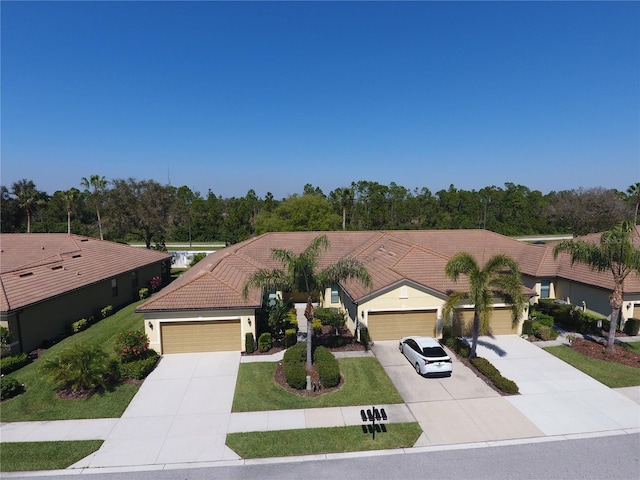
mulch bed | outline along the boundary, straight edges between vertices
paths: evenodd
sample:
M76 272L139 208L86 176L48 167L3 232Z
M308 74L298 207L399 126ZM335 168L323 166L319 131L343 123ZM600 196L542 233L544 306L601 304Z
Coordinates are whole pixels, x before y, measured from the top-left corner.
M613 353L606 352L606 343L602 343L594 340L576 338L572 343L571 348L576 351L586 356L610 362L619 363L640 369L640 355L617 344Z

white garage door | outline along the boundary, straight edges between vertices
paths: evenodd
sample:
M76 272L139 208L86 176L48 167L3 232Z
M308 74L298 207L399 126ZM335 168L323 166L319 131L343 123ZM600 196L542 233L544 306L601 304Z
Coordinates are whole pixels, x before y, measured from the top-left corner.
M435 336L436 332L437 318L437 311L409 311L407 312L370 312L368 315L368 323L369 335L373 341L390 340L398 340L403 337L416 335L419 336Z
M199 322L185 322L163 323L161 326L162 352L167 354L174 353L208 352L217 351L241 351L241 333L240 320L234 320Z

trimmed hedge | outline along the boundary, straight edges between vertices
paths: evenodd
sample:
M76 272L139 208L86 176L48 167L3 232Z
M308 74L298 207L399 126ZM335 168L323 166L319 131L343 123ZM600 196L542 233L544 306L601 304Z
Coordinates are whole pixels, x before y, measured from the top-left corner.
M8 374L17 370L23 367L29 363L29 359L26 353L19 353L21 354L7 356L0 359L0 370L3 375Z
M330 388L339 384L340 380L340 372L339 365L332 352L327 348L319 345L314 352L314 358L318 368L319 377L322 384L325 388Z
M535 312L532 316L533 321L545 326L552 327L554 326L554 317L550 315L542 313Z
M558 337L557 331L546 325L540 324L537 322L533 322L533 331L535 336L543 341L554 340Z
M322 322L318 319L314 318L312 322L312 325L313 335L317 335L315 336L321 335L322 331Z
M297 332L295 328L291 328L286 330L285 329L284 344L284 348L288 348L296 344L297 342Z
M487 360L481 357L477 357L470 359L471 364L480 372L485 376L493 383L495 387L508 394L517 394L519 390L518 386L513 381L502 376L498 370Z
M24 387L19 381L12 377L2 376L0 379L0 400L8 399L17 395L24 391Z
M149 350L148 357L140 360L136 360L119 364L119 373L121 378L142 380L147 377L153 370L158 362L159 356L154 350Z
M269 332L265 332L260 335L260 336L258 340L258 347L259 351L263 353L267 352L271 349L272 345L272 337L270 333Z
M627 335L632 336L637 336L640 330L640 319L634 318L631 318L627 319L625 324L624 331Z
M306 359L306 343L300 343L286 350L283 359L283 372L288 385L296 389L306 389L306 378L307 374L305 365Z
M360 342L365 348L365 350L368 350L370 340L369 331L368 333L368 328L369 327L363 326L359 328L359 332Z
M255 350L255 346L254 337L252 332L249 332L245 334L245 353L249 354L254 352Z

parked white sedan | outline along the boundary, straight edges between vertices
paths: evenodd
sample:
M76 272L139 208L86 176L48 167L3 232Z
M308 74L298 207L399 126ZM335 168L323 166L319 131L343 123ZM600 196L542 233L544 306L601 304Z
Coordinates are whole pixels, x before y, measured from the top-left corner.
M450 376L452 372L452 360L437 340L431 337L411 336L409 337L404 337L400 340L399 349L414 367L417 373L421 375L442 375Z

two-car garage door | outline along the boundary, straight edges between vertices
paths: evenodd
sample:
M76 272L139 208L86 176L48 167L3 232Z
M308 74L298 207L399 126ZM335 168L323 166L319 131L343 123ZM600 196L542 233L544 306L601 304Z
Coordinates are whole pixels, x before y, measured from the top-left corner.
M392 340L397 340L406 336L435 336L436 332L437 318L437 311L378 312L369 312L368 317L368 328L370 337L373 341Z
M162 347L162 352L166 354L173 353L208 352L217 351L236 351L241 349L241 334L240 319L236 320L162 323L161 327Z
M480 332L481 335L488 334L494 335L517 334L518 330L517 326L514 326L512 322L512 313L510 308L497 307L493 310L490 321L488 332ZM453 334L456 336L468 336L472 334L472 329L474 313L474 309L459 309L455 311L453 321Z

